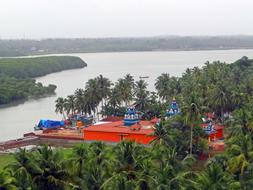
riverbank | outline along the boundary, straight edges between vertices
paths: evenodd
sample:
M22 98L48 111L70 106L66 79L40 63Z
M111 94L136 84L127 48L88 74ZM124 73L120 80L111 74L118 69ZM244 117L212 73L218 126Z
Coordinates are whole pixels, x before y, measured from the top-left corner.
M46 94L34 97L31 97L18 100L12 102L7 104L2 104L0 105L0 109L9 108L9 107L13 107L24 104L25 102L30 101L36 101L44 98L55 97L56 97L56 93L55 92L52 94Z
M29 98L35 98L55 94L55 90L57 86L52 84L48 84L48 86L43 86L43 84L32 78L44 76L48 74L66 70L81 68L88 66L81 58L72 56L46 56L48 57L24 58L10 58L0 59L0 105L8 106L10 104L15 103L26 100Z

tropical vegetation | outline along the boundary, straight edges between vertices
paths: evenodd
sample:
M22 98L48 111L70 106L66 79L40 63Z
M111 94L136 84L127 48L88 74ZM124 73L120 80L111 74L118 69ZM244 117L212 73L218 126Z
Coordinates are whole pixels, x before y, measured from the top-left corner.
M251 190L253 185L253 92L253 61L244 56L243 58L231 64L218 62L211 63L207 62L203 68L187 69L181 77L173 77L165 73L158 77L155 84L156 92L148 92L147 83L143 80L135 81L131 74L117 80L114 84L108 79L101 75L88 81L83 89L77 89L74 94L65 98L59 97L56 101L56 112L66 115L76 112L89 115L93 113L97 116L124 115L125 108L130 105L134 105L142 114L143 119L148 119L159 116L160 122L155 125L154 132L155 138L150 145L144 146L128 141L124 141L110 146L101 142L83 143L69 149L52 148L48 146L41 146L31 150L22 149L14 154L15 160L8 165L1 172L0 189L78 189L111 190L118 189L125 190L132 189L147 190L151 189L164 190L241 190ZM216 122L225 126L225 136L226 150L217 154L209 149L206 135L200 126L203 117L206 112L215 113ZM182 113L169 118L164 117L168 104L174 96L180 104ZM205 155L207 160L201 160L201 155Z
M32 78L45 75L50 73L70 69L81 68L87 65L81 59L77 57L65 56L53 56L51 57L23 58L8 58L0 59L0 105L9 103L20 100L24 100L31 97L37 97L46 95L50 94L54 94L56 86L51 84L47 86L43 86L42 83L36 81Z

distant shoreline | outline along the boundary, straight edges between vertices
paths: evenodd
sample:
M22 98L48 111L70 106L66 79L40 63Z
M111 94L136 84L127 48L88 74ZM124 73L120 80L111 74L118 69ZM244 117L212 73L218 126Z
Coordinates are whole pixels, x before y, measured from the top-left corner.
M98 54L115 53L130 53L147 52L188 52L205 51L221 51L238 50L253 50L253 46L252 48L237 48L219 49L189 49L167 50L159 50L141 51L115 51L97 52L78 52L60 53L51 53L47 54L25 55L21 56L7 57L0 57L0 59L11 58L27 58L52 56L61 56L74 54L95 54L100 53ZM88 66L87 64L86 68ZM79 69L81 68L76 68ZM78 55L74 55L76 56ZM60 70L59 72L61 72ZM42 75L41 77L43 77Z
M25 39L15 40L16 39L8 40L0 40L0 57L9 57L32 56L55 54L85 53L99 53L122 52L131 52L174 51L196 51L219 50L251 49L253 49L253 36L160 36L156 37L140 37L136 38L132 37L126 38L67 38L32 40Z
M31 97L18 100L14 101L10 102L12 103L4 104L0 104L0 110L6 108L18 106L25 103L30 100L35 100L35 101L43 98L52 97L56 96L56 93L52 94L46 94L35 97Z

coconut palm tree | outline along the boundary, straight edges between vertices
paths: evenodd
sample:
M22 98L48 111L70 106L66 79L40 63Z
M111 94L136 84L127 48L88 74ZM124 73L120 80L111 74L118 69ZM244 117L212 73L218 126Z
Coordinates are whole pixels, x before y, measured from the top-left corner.
M64 106L67 113L67 114L71 113L73 115L76 109L75 98L75 96L73 95L68 95L65 101L65 102Z
M127 73L124 77L124 78L129 84L133 89L134 86L134 79L132 75L128 74Z
M155 189L161 190L174 189L185 189L181 187L186 185L187 179L191 174L191 172L188 172L190 168L195 161L195 159L189 156L182 160L179 159L180 156L178 155L176 151L176 147L169 147L162 145L158 145L158 144L153 147L152 148L152 155L153 161L157 166L153 168L153 176L155 177L156 185Z
M95 190L100 190L102 186L106 179L110 177L112 172L113 164L113 163L112 159L108 153L106 146L101 142L94 142L90 144L89 149L89 157L87 162L88 162L86 169L87 175L85 176L86 182L88 189Z
M76 173L79 178L82 178L84 174L84 168L86 161L88 157L88 148L86 144L82 144L75 146L73 149L73 156L68 160L72 169L76 171Z
M137 169L138 167L138 172L135 172L136 176L136 183L137 189L144 190L150 190L155 188L157 184L157 182L155 178L153 170L150 168L154 168L152 160L149 158L145 158L147 159L144 159L139 162L138 161Z
M140 155L141 151L143 150L141 146L136 144L136 143L129 141L123 141L117 145L115 149L115 153L118 167L117 168L118 172L126 172L128 176L128 179L135 179L134 172L136 168L137 160Z
M123 189L139 189L142 185L144 186L149 184L145 184L147 181L147 179L142 179L137 177L144 177L145 173L139 174L141 168L142 168L141 164L148 156L148 152L146 152L142 146L136 144L136 143L129 141L123 141L116 145L116 146L113 151L115 156L115 159L114 172L112 176L106 180L102 186L103 187L115 189L119 189L119 187ZM146 175L145 178L147 177Z
M161 99L166 100L168 100L170 96L169 91L169 85L170 75L167 73L163 73L156 79L155 86L155 87L157 91L157 93Z
M212 164L207 166L203 171L198 174L196 180L194 181L192 181L194 189L199 190L220 190L233 189L229 187L238 187L234 189L241 189L240 187L240 183L236 183L228 173L222 170L222 169L218 164L214 163Z
M155 136L154 141L153 139L152 143L165 145L169 147L175 145L175 137L177 136L173 136L176 134L173 134L173 130L170 130L168 129L172 127L170 123L171 122L162 121L160 122L154 126L155 128L153 135Z
M18 190L19 188L15 186L15 178L11 177L8 173L4 171L0 171L0 190Z
M75 106L74 106L75 108L78 112L83 114L84 109L83 106L84 108L85 99L84 94L84 90L79 88L78 90L77 88L74 94L75 98Z
M229 134L231 136L243 134L243 135L252 134L253 130L253 118L250 109L244 107L240 109L238 109L233 112L233 118L231 118L228 122L228 126L226 129L226 130Z
M220 84L215 88L213 89L212 96L210 102L209 101L210 106L214 107L215 110L220 113L221 119L223 123L223 119L224 111L226 111L227 108L229 103L229 96L227 92L227 90L224 85Z
M89 79L87 83L86 81L85 91L85 95L86 101L87 106L91 108L91 109L94 113L95 116L96 112L98 115L98 108L99 104L102 99L102 97L100 93L100 90L98 84L97 79ZM99 118L98 119L99 121Z
M37 149L35 154L37 155L36 160L40 168L40 172L34 176L33 177L33 183L36 188L41 189L54 189L59 190L63 189L68 186L69 186L69 182L67 181L68 177L68 174L66 170L63 166L61 159L62 159L62 155L60 155L60 152L51 150L51 147L45 145Z
M229 147L228 148L228 154L230 158L228 162L228 171L234 174L241 175L245 172L250 163L253 163L253 148L251 136L247 135L246 136L242 134L240 135L235 137L231 139L228 143Z
M105 106L107 97L109 96L110 92L111 83L109 79L104 77L101 75L100 75L95 79L97 80L98 90L101 97L102 105L103 106Z
M15 161L9 164L7 168L11 170L13 177L17 178L16 179L16 183L19 187L21 189L28 189L32 184L32 180L33 176L37 175L40 171L40 169L35 160L32 154L25 149L19 149L19 151L18 152L14 154Z
M126 103L125 104L126 107L129 106L129 105L133 98L133 94L134 82L133 77L130 75L126 75L125 78L121 78L116 82L115 87L118 91L122 100Z
M122 101L123 101L121 96L120 95L119 89L117 87L119 86L115 86L115 87L111 89L111 94L110 92L108 104L114 108L114 109L119 106L120 106Z
M185 120L185 124L190 125L190 155L192 155L193 147L193 130L194 126L198 125L199 123L198 124L200 117L200 112L197 100L197 97L195 93L193 92L190 97L188 105L184 106L183 109L184 116Z
M135 99L134 97L135 102L134 104L137 109L141 111L145 111L147 108L149 104L149 91L147 91L147 86L148 84L143 80L138 80L140 81L136 81L134 91Z
M55 112L58 113L62 114L65 119L64 109L64 106L65 102L64 98L60 97L58 97L55 102L56 103L55 108Z

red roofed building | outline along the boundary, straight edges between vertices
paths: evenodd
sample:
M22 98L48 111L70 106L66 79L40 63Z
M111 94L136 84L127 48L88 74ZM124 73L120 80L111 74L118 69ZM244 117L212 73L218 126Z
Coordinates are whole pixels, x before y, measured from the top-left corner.
M112 142L116 143L121 141L124 140L129 140L137 142L137 143L148 144L153 140L155 139L155 136L153 136L154 128L153 130L154 123L150 121L140 121L130 126L124 126L124 121L116 121L114 122L101 124L90 126L86 128L83 129L84 140L91 141L97 141Z

